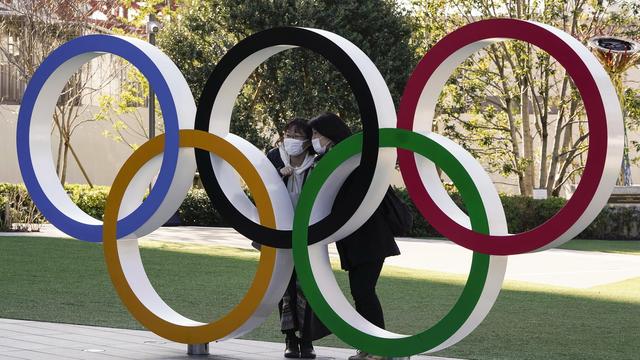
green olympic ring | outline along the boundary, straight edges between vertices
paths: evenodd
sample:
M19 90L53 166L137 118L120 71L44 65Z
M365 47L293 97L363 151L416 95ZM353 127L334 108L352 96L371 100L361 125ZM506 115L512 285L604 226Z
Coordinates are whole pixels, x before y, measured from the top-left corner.
M293 255L296 272L303 290L309 302L319 318L333 333L353 347L378 355L389 356L408 356L427 351L439 346L457 332L467 320L478 303L488 278L490 261L491 256L474 252L470 274L460 297L449 313L431 328L412 336L392 335L388 337L372 335L353 326L341 317L328 302L316 280L309 255L308 236L308 227L314 202L322 186L336 168L361 150L362 134L358 133L342 141L324 156L311 173L302 190L295 212L293 227ZM450 177L459 190L470 217L473 230L487 234L489 230L488 219L479 193L473 181L461 163L446 149L436 142L423 135L410 131L392 128L380 129L380 146L401 148L417 153L431 160Z

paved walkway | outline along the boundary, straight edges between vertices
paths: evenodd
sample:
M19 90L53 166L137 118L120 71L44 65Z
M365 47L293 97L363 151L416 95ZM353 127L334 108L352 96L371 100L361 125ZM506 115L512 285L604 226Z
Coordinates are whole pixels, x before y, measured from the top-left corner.
M551 249L542 252L510 256L506 279L573 288L587 288L621 281L640 276L640 256L583 251ZM397 238L402 255L388 258L385 264L408 268L459 274L468 274L472 252L448 241L405 238ZM241 248L251 248L250 241L230 228L188 227L163 227L142 239L226 246ZM45 236L66 237L67 235L50 225L44 225L39 233L21 233L26 236ZM330 256L334 258L338 256L334 244L329 247Z
M0 319L0 359L36 359L51 360L74 359L161 359L161 360L194 358L199 359L236 360L262 360L283 359L283 343L276 343L235 339L210 344L210 356L186 356L186 345L170 342L148 331L131 330L29 321L6 319ZM315 347L318 360L345 359L354 354L354 350L324 347ZM439 357L415 356L411 359L422 360L454 360Z

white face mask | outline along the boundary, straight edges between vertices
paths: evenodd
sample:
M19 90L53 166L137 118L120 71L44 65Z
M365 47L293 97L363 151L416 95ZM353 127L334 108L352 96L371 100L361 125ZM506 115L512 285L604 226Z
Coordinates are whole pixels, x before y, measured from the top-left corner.
M320 142L320 138L313 138L312 141L313 148L316 153L320 155L324 154L326 151L326 145L322 146Z
M306 149L304 145L305 145L306 141L295 139L289 138L285 138L284 141L284 148L287 153L291 156L296 156L302 154Z

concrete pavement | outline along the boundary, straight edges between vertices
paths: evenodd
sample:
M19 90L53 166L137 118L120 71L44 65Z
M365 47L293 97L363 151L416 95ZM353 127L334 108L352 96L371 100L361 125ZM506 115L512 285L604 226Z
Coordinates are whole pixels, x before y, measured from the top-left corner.
M21 359L38 360L101 359L105 360L124 359L158 359L162 360L187 359L248 360L267 360L284 359L283 354L284 345L279 343L234 339L210 344L210 356L186 356L186 345L171 342L148 331L132 330L89 326L17 320L0 318L0 359ZM315 347L319 360L345 359L354 354L354 350L328 347ZM438 357L420 356L412 356L416 360L456 360Z

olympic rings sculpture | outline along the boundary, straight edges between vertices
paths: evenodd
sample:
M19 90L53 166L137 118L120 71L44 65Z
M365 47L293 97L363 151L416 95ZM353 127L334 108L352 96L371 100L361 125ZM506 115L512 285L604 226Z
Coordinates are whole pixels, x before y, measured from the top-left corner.
M17 143L21 173L35 204L49 221L64 232L80 240L104 243L104 254L112 282L129 312L148 329L172 341L195 344L237 337L257 327L275 307L284 292L294 266L309 302L323 323L346 343L374 354L398 357L441 350L463 339L484 319L498 296L506 269L508 255L542 250L566 242L586 227L605 204L615 183L622 156L622 114L613 84L595 57L579 41L558 29L539 23L509 19L490 19L467 25L446 36L424 56L409 79L397 115L385 81L369 57L349 41L328 31L304 28L275 28L255 34L238 43L223 57L208 80L197 109L188 86L175 64L160 50L140 40L121 36L87 35L60 46L46 58L27 86L18 120ZM556 215L532 231L509 235L504 213L496 189L481 165L464 148L431 131L436 102L447 79L459 64L479 49L506 39L522 40L543 49L563 65L579 90L585 105L590 132L586 170L573 197ZM389 184L397 156L410 196L423 216L441 233L458 244L474 251L471 270L462 294L448 314L432 327L415 335L396 334L374 326L355 311L337 285L330 266L327 247L360 227L378 206ZM148 141L135 151L119 171L109 193L103 223L88 216L72 203L59 183L52 162L49 123L58 96L70 76L85 62L103 53L112 53L129 61L142 72L156 92L163 111L165 134ZM240 137L229 132L232 108L239 91L255 68L274 54L295 47L305 47L325 57L345 76L355 95L362 118L363 131L338 144L319 161L304 186L295 211L279 176L262 151ZM188 319L170 308L154 290L142 266L137 239L160 227L176 211L190 187L197 166L209 197L237 231L263 246L256 276L242 301L221 319L207 324ZM362 187L357 196L361 201L331 212L331 206L342 183L357 166L362 173ZM435 169L441 168L459 189L469 215L452 203ZM144 191L156 172L159 176L148 197L142 202ZM255 206L242 191L241 178L246 182L255 200Z

